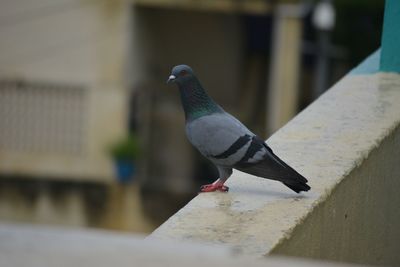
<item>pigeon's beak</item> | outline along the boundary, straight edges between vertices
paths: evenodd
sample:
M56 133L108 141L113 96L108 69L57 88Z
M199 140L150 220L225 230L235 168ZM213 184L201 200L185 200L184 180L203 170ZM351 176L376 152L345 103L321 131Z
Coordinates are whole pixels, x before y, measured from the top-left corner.
M176 77L177 76L171 75L170 75L167 81L167 84L173 83L175 81Z

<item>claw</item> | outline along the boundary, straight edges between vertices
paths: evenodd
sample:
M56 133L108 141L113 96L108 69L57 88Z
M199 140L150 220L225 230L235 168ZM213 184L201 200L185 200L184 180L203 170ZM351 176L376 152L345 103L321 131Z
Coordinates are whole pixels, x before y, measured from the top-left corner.
M213 192L217 191L224 192L228 192L230 188L222 184L217 183L215 184L210 184L204 185L200 187L200 192Z
M223 185L219 188L218 189L219 191L224 192L228 192L229 191L229 187L224 185Z

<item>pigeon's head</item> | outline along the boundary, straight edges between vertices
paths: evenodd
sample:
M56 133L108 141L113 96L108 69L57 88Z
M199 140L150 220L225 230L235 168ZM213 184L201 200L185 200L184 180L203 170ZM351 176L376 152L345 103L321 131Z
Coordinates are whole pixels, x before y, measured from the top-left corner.
M179 65L172 68L171 74L168 79L167 82L167 84L174 83L182 84L189 80L193 78L194 76L193 70L189 66L185 65Z

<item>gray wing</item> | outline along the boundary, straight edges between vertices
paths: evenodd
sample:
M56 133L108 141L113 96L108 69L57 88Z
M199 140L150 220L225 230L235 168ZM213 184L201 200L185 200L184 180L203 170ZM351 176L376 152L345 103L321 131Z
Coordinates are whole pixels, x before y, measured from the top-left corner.
M226 168L234 168L247 173L261 177L280 181L297 193L301 191L307 191L311 188L307 183L307 179L297 172L278 157L273 152L264 141L250 131L236 119L227 113L221 114L220 113L202 117L191 122L186 125L186 132L189 140L201 153L219 167Z
M263 159L264 156L267 152L267 148L263 146L254 145L255 135L242 124L242 123L232 116L226 113L218 113L201 117L191 122L186 125L186 133L189 140L203 155L217 165L231 167L240 162L255 163Z

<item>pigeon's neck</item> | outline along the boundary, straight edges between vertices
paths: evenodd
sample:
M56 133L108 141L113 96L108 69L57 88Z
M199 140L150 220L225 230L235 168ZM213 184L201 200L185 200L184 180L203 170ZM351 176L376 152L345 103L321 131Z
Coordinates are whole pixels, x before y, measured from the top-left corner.
M222 108L215 103L207 94L201 85L197 78L194 78L187 81L183 84L180 84L179 87L183 108L185 113L186 121L191 121L203 116L218 112L222 112Z

